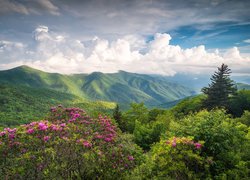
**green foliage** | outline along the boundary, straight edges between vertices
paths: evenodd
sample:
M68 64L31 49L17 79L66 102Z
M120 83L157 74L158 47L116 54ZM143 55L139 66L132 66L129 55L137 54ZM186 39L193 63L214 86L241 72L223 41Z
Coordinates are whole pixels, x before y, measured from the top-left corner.
M243 158L244 151L245 145L249 143L249 140L245 137L248 130L246 126L232 119L222 110L216 110L210 112L206 111L202 111L194 115L191 115L186 117L178 123L172 123L170 129L169 136L182 136L186 137L190 136L194 137L194 141L204 141L204 147L202 150L202 156L207 157L211 157L213 161L212 165L210 167L210 171L213 177L218 178L227 177L242 178L246 178L248 174L248 170L246 168L247 160ZM245 168L243 175L239 166L243 166L244 165L243 169ZM230 173L234 171L234 175Z
M120 122L122 117L122 112L121 112L118 104L117 104L113 112L113 118L117 121L115 122Z
M230 101L228 109L228 113L232 114L235 117L240 117L244 112L246 110L250 111L250 90L242 90L238 92Z
M203 108L202 105L203 100L204 102L205 96L203 95L197 95L199 96L191 97L187 98L183 100L171 109L171 111L177 119L183 118L185 116L191 113L199 112Z
M76 108L65 108L59 106L55 108L51 108L51 113L47 121L34 122L13 129L7 128L0 132L0 170L1 178L6 179L118 179L126 175L142 161L142 152L140 148L131 141L131 137L127 135L122 135L112 123L108 117L99 116L98 118L92 118L86 114L83 110Z
M134 103L132 103L130 109L122 114L121 120L117 122L119 127L123 132L127 132L133 134L134 136L134 141L141 147L145 150L148 151L153 143L158 142L160 139L161 134L166 131L169 125L170 119L170 113L165 110L157 109L148 110L143 103L138 104Z
M207 95L207 97L204 102L204 107L208 109L212 109L218 107L228 107L230 96L235 95L235 94L237 90L236 86L230 78L229 78L231 71L226 64L222 64L221 67L218 67L218 71L213 74L211 78L211 83L208 87L204 87L202 90L203 93Z
M181 138L173 137L167 140L163 139L158 143L153 146L152 150L147 159L145 163L134 170L133 178L138 179L201 179L205 177L209 177L208 167L209 167L210 160L205 158L201 156L201 152L202 144L201 142L194 142L191 138L187 138L183 137Z
M239 118L235 119L238 121L242 123L243 124L247 125L249 128L250 124L250 111L244 111L243 115Z
M134 103L131 103L130 108L129 110L124 113L123 112L122 118L120 122L117 122L122 131L126 131L130 133L133 133L135 126L135 122L137 121L143 123L149 122L148 121L148 110L143 103L138 104Z
M37 120L45 117L50 107L59 104L75 106L79 107L84 108L90 113L99 112L109 112L115 107L115 103L98 101L94 102L87 101L77 96L48 89L35 88L24 86L1 84L0 87L0 127L3 126L3 127L14 126L30 122L34 120Z

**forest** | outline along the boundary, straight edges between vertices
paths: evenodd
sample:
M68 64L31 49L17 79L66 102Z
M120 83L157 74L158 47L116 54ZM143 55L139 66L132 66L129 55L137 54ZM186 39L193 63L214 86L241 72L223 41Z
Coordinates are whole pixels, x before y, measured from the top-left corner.
M210 84L202 89L202 94L186 98L170 109L158 108L149 108L143 103L131 103L128 109L123 109L118 104L104 101L86 102L82 103L76 96L51 90L39 89L22 86L1 85L1 89L11 94L7 97L0 97L0 101L9 110L0 112L1 121L0 128L0 174L3 179L140 179L249 179L250 175L250 90L237 90L237 86L230 78L231 70L223 63L212 76ZM27 103L33 104L33 109L24 108ZM32 93L26 97L27 91Z

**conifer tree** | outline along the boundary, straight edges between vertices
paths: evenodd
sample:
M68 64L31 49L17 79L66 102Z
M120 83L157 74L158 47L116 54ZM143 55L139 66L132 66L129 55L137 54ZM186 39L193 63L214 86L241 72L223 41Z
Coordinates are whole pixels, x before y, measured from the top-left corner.
M122 115L121 111L120 110L119 105L117 104L113 112L113 118L119 123L120 123Z
M217 107L222 107L226 108L228 107L230 98L231 98L236 94L237 90L236 86L232 80L230 79L230 75L231 71L226 64L222 64L221 67L218 67L218 71L215 72L210 79L211 80L211 84L207 87L202 88L202 92L207 95L207 97L204 101L203 104L205 108L210 109Z

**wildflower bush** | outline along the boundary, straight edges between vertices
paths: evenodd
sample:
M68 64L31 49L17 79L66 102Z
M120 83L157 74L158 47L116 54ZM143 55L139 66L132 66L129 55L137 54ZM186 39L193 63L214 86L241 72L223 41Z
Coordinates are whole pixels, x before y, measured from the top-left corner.
M193 142L192 138L182 137L173 137L167 140L163 139L152 147L152 150L148 157L145 163L138 167L134 172L133 176L139 179L194 179L198 178L199 179L209 175L208 170L209 166L212 161L211 159L202 157L201 155L201 151L203 147L203 142Z
M120 132L108 117L99 115L99 118L92 118L86 114L86 112L77 108L66 108L60 106L51 108L51 113L47 120L43 120L24 125L14 129L6 128L0 134L0 175L5 179L59 179L77 179L117 179L128 174L130 170L140 163L142 158L142 152L140 148L132 142L130 138Z

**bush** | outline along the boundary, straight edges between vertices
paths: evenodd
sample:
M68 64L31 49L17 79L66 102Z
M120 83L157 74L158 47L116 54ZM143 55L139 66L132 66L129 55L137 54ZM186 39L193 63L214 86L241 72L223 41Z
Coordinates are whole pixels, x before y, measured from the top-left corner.
M177 137L173 137L167 140L162 140L158 143L153 146L152 151L149 155L146 162L137 168L135 170L133 176L136 179L195 179L199 178L209 177L208 168L212 161L208 158L203 158L201 155L201 150L203 147L203 142L194 142L191 138L187 138L183 137L181 138Z
M194 141L204 141L204 147L201 152L203 157L213 157L213 163L210 167L210 171L213 177L218 178L226 177L227 178L232 177L240 179L246 178L248 176L247 161L244 157L246 145L249 144L249 139L247 139L247 133L248 131L247 126L238 122L234 119L230 118L230 116L226 114L224 110L216 110L209 112L204 110L196 114L190 115L180 121L180 123L172 123L170 129L169 136L182 136L186 137L190 136L194 137Z
M111 120L107 117L102 117L101 115L97 118L90 118L83 110L76 108L64 108L60 106L51 109L51 114L48 120L44 120L24 125L14 129L6 128L0 134L0 174L5 179L57 179L74 179L78 178L83 179L117 179L128 174L131 169L141 162L141 158L142 152L140 148L132 142L130 137L121 134L113 124Z

